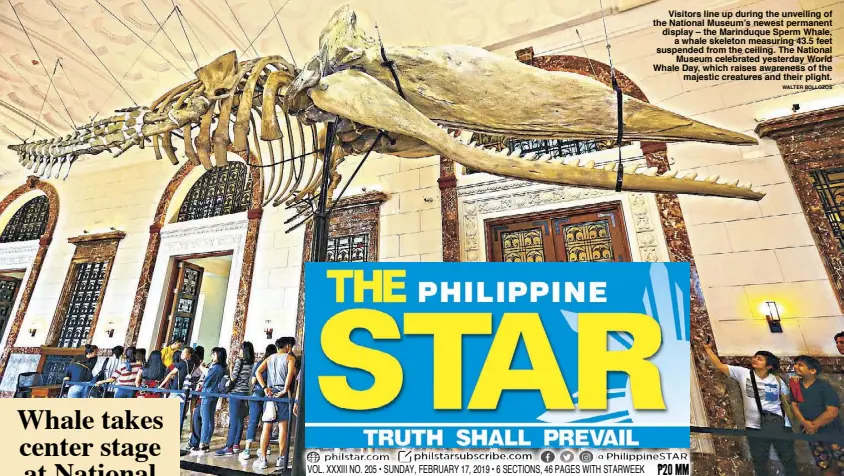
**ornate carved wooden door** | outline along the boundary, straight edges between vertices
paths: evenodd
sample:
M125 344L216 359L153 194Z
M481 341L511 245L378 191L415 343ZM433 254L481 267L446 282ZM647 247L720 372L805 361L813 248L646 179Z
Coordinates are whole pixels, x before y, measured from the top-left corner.
M171 303L166 334L166 342L160 342L159 346L172 343L174 339L181 338L187 344L191 336L196 315L198 300L201 287L204 268L188 262L180 262L175 286L173 290L174 295Z
M584 262L631 261L630 252L621 207L619 201L582 208L545 212L527 216L510 217L486 221L487 253L488 261L511 262Z
M16 278L5 276L0 276L0 338L1 340L11 316L10 315L14 306L16 297L20 287L21 280Z

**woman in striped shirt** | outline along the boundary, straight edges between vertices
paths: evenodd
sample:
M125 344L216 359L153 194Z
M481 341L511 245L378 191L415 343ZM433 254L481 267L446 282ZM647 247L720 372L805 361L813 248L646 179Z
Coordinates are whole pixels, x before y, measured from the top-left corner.
M107 383L115 383L117 390L114 398L134 398L135 392L131 390L127 390L120 388L134 386L138 374L144 365L138 360L138 353L136 347L128 347L125 352L123 363L118 367L108 379L97 382L97 387Z
M252 368L255 358L254 348L251 342L242 342L240 358L234 362L228 387L228 394L248 396L250 392L250 382L252 374ZM243 423L249 403L241 399L229 398L229 412L230 422L226 446L215 453L219 456L230 456L240 452L240 443L243 437Z
M250 445L255 439L257 432L258 426L261 420L264 405L262 401L255 401L253 400L248 402L249 414L249 423L246 429L246 444L244 450L240 453L239 458L242 461L246 461L251 458L250 449ZM260 397L264 396L263 388L257 381L255 374L258 368L264 360L278 352L274 344L267 345L262 361L253 364L250 374L252 387L251 397ZM264 370L263 375L264 379L268 378Z

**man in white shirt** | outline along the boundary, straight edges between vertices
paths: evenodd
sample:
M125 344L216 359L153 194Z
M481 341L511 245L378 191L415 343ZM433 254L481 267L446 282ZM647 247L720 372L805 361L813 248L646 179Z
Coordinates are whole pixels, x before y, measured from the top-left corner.
M781 401L781 396L790 397L789 386L771 372L779 370L779 359L768 351L758 351L751 360L751 369L723 364L713 350L710 342L705 347L707 355L714 366L723 373L738 382L742 394L746 428L753 432L760 432L759 437L750 437L748 440L756 476L767 476L769 472L769 460L770 448L773 444L787 476L797 476L798 472L795 457L794 444L792 440L767 438L763 436L792 433L791 424Z

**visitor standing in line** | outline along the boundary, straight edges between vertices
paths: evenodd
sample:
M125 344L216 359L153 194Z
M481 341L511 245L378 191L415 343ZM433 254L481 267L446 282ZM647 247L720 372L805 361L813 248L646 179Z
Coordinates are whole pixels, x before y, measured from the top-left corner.
M296 342L294 337L281 337L275 342L279 352L262 362L255 374L259 384L263 387L265 396L275 398L281 398L290 397L296 373L295 364L296 360L292 350ZM267 467L267 451L269 446L273 423L279 423L279 456L276 464L276 468L287 468L287 456L285 456L287 445L287 436L289 428L290 405L286 403L265 402L262 419L264 423L258 459L252 466L256 469L263 469ZM263 371L267 371L265 380Z
M255 360L254 348L251 342L242 342L240 357L234 362L227 390L230 395L248 396L250 392L251 371ZM225 447L216 452L216 456L230 456L240 452L240 443L243 437L243 423L248 407L246 400L235 398L229 398L229 428L227 441Z

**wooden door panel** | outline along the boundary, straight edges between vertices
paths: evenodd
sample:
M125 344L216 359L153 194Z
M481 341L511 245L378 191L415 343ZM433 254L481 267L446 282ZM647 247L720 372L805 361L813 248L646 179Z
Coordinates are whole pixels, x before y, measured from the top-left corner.
M607 262L630 261L625 231L622 222L623 218L619 209L605 211L583 212L553 219L555 236L555 246L559 255L569 262Z
M550 224L548 220L530 220L528 221L497 225L488 228L487 236L489 240L488 253L494 257L491 261L516 262L552 262L556 260L555 251L551 234Z
M181 338L185 343L189 342L195 321L199 295L201 291L202 278L204 273L204 268L188 262L180 262L175 285L171 291L173 298L169 307L169 312L166 322L166 342L159 342L163 345L171 343L177 338Z
M596 220L582 223L574 223L563 225L560 236L562 241L566 261L573 262L616 261L616 256L613 252L612 240L609 230L609 223L605 220Z
M612 202L606 204L534 214L529 216L511 217L488 221L486 225L488 245L487 253L489 261L508 262L601 262L630 261L630 252L620 203Z

